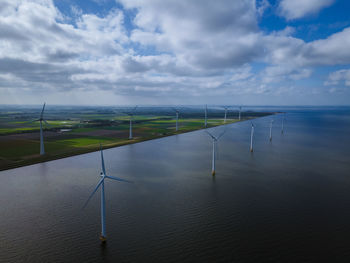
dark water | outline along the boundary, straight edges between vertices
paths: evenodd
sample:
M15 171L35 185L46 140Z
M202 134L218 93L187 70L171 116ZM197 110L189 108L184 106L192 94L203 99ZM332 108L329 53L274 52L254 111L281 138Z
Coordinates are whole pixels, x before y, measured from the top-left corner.
M134 185L106 180L107 246L101 247L98 237L100 232L99 203L99 193L94 197L85 210L80 209L99 179L100 165L100 153L93 153L6 171L0 173L0 262L195 262L350 262L350 108L286 108L288 112L284 135L280 134L281 116L274 116L273 142L268 141L270 116L256 120L255 149L253 155L249 151L250 122L228 125L228 130L219 142L216 178L211 177L211 141L206 133L199 131L104 151L107 173L135 181ZM212 130L220 133L221 127Z

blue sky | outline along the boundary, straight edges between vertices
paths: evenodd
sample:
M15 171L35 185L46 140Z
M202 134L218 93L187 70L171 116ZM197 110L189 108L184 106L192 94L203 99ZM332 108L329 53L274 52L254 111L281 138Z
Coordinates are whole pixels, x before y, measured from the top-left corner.
M240 1L224 0L217 1L203 0L119 0L3 0L0 9L0 104L39 104L44 101L53 104L113 105L138 104L220 104L267 105L350 105L350 18L348 14L350 2L345 0L244 0Z

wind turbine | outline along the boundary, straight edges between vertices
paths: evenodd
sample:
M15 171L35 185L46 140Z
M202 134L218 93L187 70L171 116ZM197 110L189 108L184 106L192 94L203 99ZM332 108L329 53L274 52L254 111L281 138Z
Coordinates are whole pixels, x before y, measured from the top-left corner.
M39 121L40 123L40 155L44 155L45 153L44 145L43 132L43 126L42 122L43 122L48 125L49 125L45 119L44 120L43 114L44 116L44 111L46 103L44 103L40 116L40 118L36 120L32 121L33 122Z
M254 129L255 127L253 123L251 123L251 133L250 148L250 152L253 152L253 143Z
M226 123L227 115L227 111L229 107L230 106L223 106L224 110L225 108L224 122L225 123Z
M241 111L242 107L240 105L239 110L239 122L241 119Z
M284 134L284 124L285 116L285 112L283 115L282 121L281 134Z
M90 195L83 207L83 209L85 208L93 196L100 186L101 186L101 232L100 239L102 243L106 243L106 237L105 216L106 218L105 209L105 198L104 185L104 181L106 178L118 181L131 183L131 181L130 181L116 177L110 176L107 175L105 169L102 147L100 144L101 160L101 162L102 170L100 174L101 179L100 180L96 186L94 190Z
M269 138L271 142L272 140L272 128L274 120L272 119L270 122L270 137Z
M178 124L179 110L178 108L173 108L174 112L175 110L176 116L176 131L178 131Z
M216 164L215 166L216 158L216 153L217 143L219 139L223 136L226 131L226 129L218 136L217 137L212 134L206 130L205 130L206 132L212 139L213 146L212 151L212 176L215 176L215 172Z
M138 106L135 106L131 111L126 113L128 116L129 114L130 119L129 130L129 138L130 140L133 139L132 130L132 122L135 111Z
M207 126L207 103L205 106L205 129Z

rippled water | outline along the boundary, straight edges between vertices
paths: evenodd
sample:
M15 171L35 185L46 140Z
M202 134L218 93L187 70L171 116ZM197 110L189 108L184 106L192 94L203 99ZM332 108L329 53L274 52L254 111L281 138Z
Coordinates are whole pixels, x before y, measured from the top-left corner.
M243 122L227 126L227 131L218 144L217 176L211 177L211 140L205 132L199 131L121 147L104 151L107 173L134 181L134 184L106 181L107 246L101 246L98 238L100 233L99 194L95 196L83 211L82 206L99 179L100 157L97 152L6 171L0 173L0 262L154 262L307 262L311 261L350 262L350 108L287 108L288 113L285 125L285 134L281 135L281 116L266 117L254 120L256 126L254 154L249 153L250 122ZM269 120L275 118L273 133L273 142L269 142ZM219 127L211 130L218 133L225 128Z

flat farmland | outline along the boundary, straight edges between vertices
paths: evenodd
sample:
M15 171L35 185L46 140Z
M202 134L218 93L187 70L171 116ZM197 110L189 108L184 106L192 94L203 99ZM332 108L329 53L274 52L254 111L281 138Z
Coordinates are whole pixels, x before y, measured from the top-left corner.
M132 122L132 130L133 138L129 140L129 131L131 107L118 108L104 107L77 107L49 106L45 109L44 118L47 123L43 123L45 155L39 155L40 143L40 124L39 120L41 107L12 107L1 106L0 111L0 170L8 169L40 162L57 159L98 150L101 144L104 148L109 148L182 133L205 128L204 123L204 108L181 108L178 121L178 131L176 131L176 117L174 109L170 107L140 107L133 113ZM221 107L208 108L207 128L238 122L238 111L228 110L226 123L224 121L224 111ZM273 113L244 111L241 120L247 120L268 115Z

